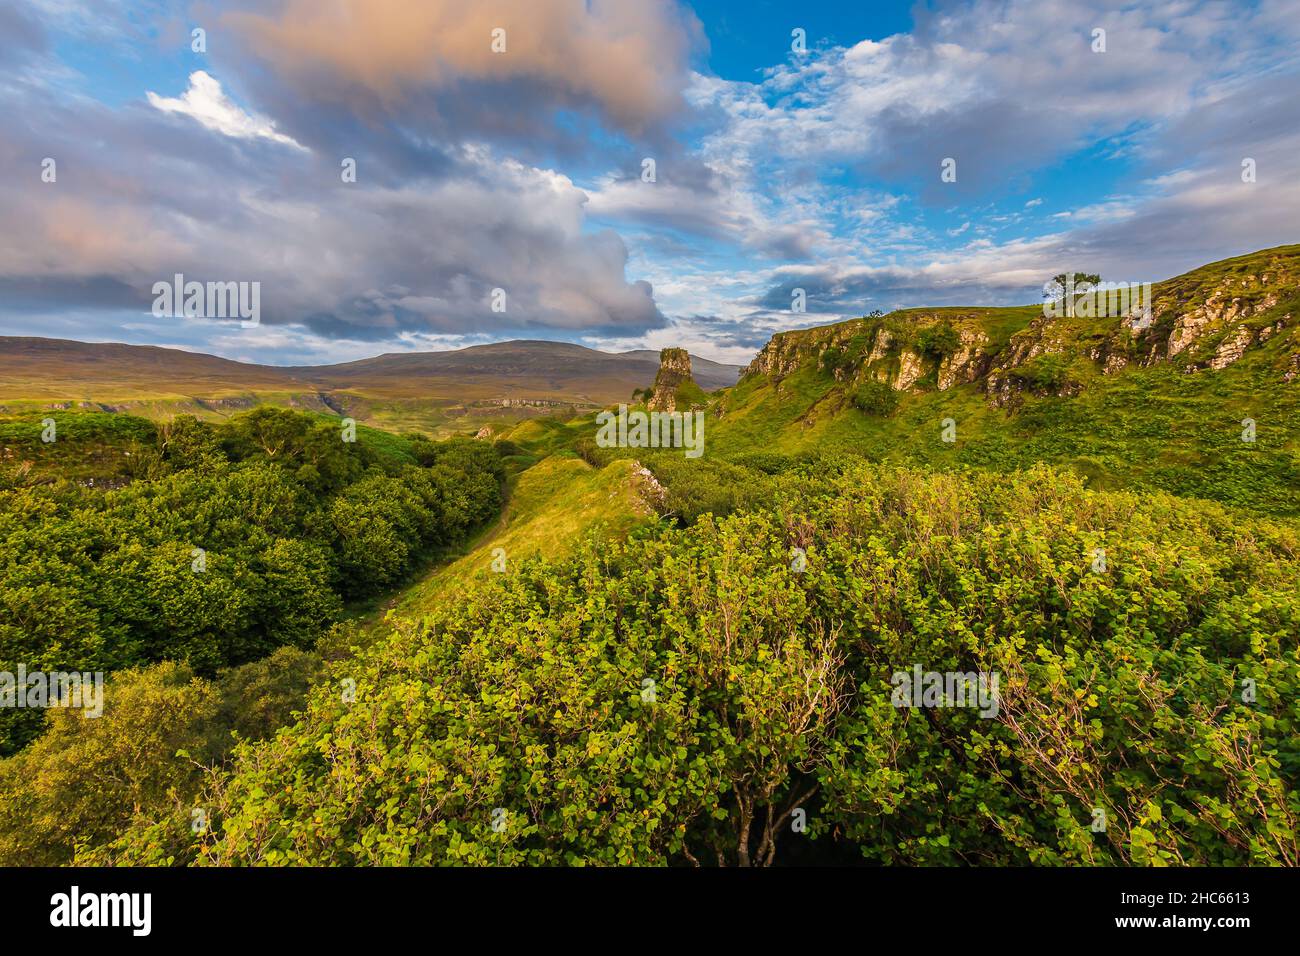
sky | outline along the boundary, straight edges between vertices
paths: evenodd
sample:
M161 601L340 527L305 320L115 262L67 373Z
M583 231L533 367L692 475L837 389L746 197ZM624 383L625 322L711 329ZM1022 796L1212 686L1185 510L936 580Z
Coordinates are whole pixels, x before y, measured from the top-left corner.
M346 362L386 352L444 349L517 338L571 341L611 351L680 346L717 361L746 363L773 333L904 307L1035 303L1051 275L1074 270L1121 282L1158 281L1211 261L1300 240L1300 0L1125 2L1102 0L896 3L765 0L220 0L0 0L0 333L169 346L279 366ZM157 308L156 282L257 282L259 322Z

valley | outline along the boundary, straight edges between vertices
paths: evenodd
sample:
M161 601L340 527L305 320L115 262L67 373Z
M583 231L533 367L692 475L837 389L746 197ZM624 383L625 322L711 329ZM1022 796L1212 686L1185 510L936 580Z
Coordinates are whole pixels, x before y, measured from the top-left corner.
M591 357L563 372L551 346L521 344L445 356L391 356L327 370L273 369L185 355L198 396L143 395L157 351L9 341L0 432L0 527L6 543L0 652L8 660L41 645L49 667L91 663L109 672L103 722L15 723L0 771L16 796L0 803L0 859L106 864L677 864L770 865L793 859L913 865L1296 865L1298 738L1290 691L1300 679L1300 434L1300 246L1286 246L1216 263L1154 285L1152 316L1045 313L1042 306L917 308L775 335L738 377L671 348L657 358ZM100 813L90 843L75 844L79 816L58 772L71 748L121 773L115 735L184 701L188 711L141 761L159 785ZM620 438L611 417L621 404L643 417L682 415L703 424L698 456ZM901 676L931 685L997 688L980 706L913 714L895 692ZM812 810L812 843L795 850L772 824L798 807ZM57 381L32 385L55 351L86 380L79 400ZM516 808L518 830L484 830L484 807ZM217 828L192 835L187 800L216 808ZM198 541L215 574L195 582L187 556ZM355 448L337 441L343 415L360 414ZM178 748L204 753L205 777L173 759ZM75 623L88 637L74 649L55 639ZM1099 805L1112 823L1101 835L1087 828ZM284 607L263 627L250 608ZM38 836L21 829L43 807ZM46 418L61 437L41 441Z

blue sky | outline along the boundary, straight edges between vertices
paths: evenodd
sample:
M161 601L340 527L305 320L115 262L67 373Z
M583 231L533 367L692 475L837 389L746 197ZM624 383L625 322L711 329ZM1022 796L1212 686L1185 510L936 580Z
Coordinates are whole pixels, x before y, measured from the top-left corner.
M743 363L774 332L901 306L1035 302L1047 276L1074 268L1125 281L1159 280L1206 262L1300 239L1300 1L1119 3L1108 0L894 3L383 0L212 0L199 4L114 0L0 0L0 333L167 345L278 365L347 361L387 351L452 348L509 338L561 339L613 350L682 345L710 358ZM262 324L151 315L152 285L180 271L189 279L261 283ZM805 290L807 312L791 311L793 289ZM355 160L356 182L342 182L340 166ZM44 160L56 161L55 181L41 180ZM505 291L504 312L491 309L493 289ZM204 29L206 50L192 50L194 28ZM504 29L505 49L492 50L493 30Z

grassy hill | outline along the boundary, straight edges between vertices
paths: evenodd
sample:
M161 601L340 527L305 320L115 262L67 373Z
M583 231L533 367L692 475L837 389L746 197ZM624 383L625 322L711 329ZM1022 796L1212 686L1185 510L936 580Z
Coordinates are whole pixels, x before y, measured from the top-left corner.
M215 422L263 403L348 417L391 430L415 430L437 435L502 426L532 417L573 415L621 400L652 381L659 363L654 352L607 353L567 343L516 341L434 353L392 353L340 365L291 367L253 365L181 350L118 344L94 344L42 338L0 337L0 414L24 415L54 409L125 412L158 420L186 413ZM707 390L734 384L740 369L696 358L700 384Z
M1047 319L1041 307L915 309L774 336L737 384L710 403L708 453L731 456L759 450L790 454L846 450L873 460L919 463L931 468L984 467L1005 470L1040 461L1066 465L1100 487L1149 487L1281 513L1300 512L1300 246L1286 246L1212 264L1154 286L1150 326L1133 316ZM1254 423L1254 441L1243 441L1247 419Z
M107 604L113 647L146 638L148 666L114 675L102 721L62 720L0 767L0 858L17 861L137 864L731 864L868 861L904 865L1297 865L1300 763L1296 731L1300 463L1297 459L1300 247L1284 247L1213 264L1156 285L1152 314L1049 317L1041 307L911 309L775 336L733 388L704 393L680 352L666 350L647 405L705 408L706 454L690 460L677 449L600 448L591 412L497 421L488 440L443 443L364 428L349 449L336 448L337 415L362 403L395 419L429 401L401 391L420 376L422 357L347 370L374 392L329 391L327 410L289 417L265 408L217 428L66 409L0 423L3 448L34 467L0 492L11 644L56 651L96 621L69 600ZM190 571L190 541L209 524L228 539L208 543L260 600L252 628L327 579L341 588L322 618L264 661L239 646L199 678L175 664L209 635L175 636L200 614L174 597L189 595L216 619L240 606ZM895 681L916 666L1001 679L993 709L899 706ZM289 499L302 504L300 537L338 570L311 571L266 530ZM145 798L87 791L72 761L116 781L145 764L161 783ZM550 375L541 362L458 357L462 381L491 366L516 383ZM114 491L39 482L92 468L131 486ZM299 452L281 455L276 418L296 419ZM225 713L255 716L232 751ZM195 835L192 807L213 807L213 827ZM40 441L40 415L56 418L59 442ZM783 825L795 810L807 810L806 838ZM106 563L99 538L111 534L121 553ZM488 825L496 807L509 811L504 830ZM406 546L395 532L435 532ZM165 584L142 589L142 567ZM139 726L170 728L140 742Z
M427 578L403 592L393 607L401 614L419 617L432 611L438 605L456 600L470 585L490 580L501 566L507 571L536 558L556 559L565 556L589 536L622 537L633 527L652 519L653 478L633 462L621 459L598 469L576 457L552 456L523 472L512 483L499 521L472 543L466 555L433 571Z

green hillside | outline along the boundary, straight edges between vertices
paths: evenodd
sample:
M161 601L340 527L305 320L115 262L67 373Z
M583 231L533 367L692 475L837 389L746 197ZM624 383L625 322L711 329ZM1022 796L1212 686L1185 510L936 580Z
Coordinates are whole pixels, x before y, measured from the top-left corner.
M1213 264L1154 286L1153 324L1138 331L1123 317L1044 319L1042 307L921 309L776 335L737 384L710 404L709 454L731 456L759 449L784 453L852 452L872 460L910 462L937 469L967 466L1006 470L1041 461L1067 466L1100 487L1145 487L1235 503L1270 512L1300 514L1300 329L1300 246L1287 246ZM1254 421L1254 442L1242 441L1245 418ZM945 419L951 419L951 442L942 441Z
M54 412L60 440L41 441L41 411L1 423L0 570L8 580L0 632L16 658L108 662L104 720L80 721L59 710L16 726L0 770L0 860L25 863L178 864L768 865L795 862L963 865L1299 865L1300 519L1298 440L1300 247L1289 246L1213 264L1155 285L1151 314L1047 316L1042 307L912 309L774 336L734 387L709 395L697 387L685 352L666 349L632 410L701 411L707 425L702 458L675 448L601 447L593 414L544 414L445 443L371 428L340 448L336 413L253 411L220 426L72 410ZM941 700L916 711L892 690L914 668L1002 681L981 712ZM196 581L185 565L190 540L209 541L217 574ZM78 767L122 784L85 794ZM190 828L195 805L211 814L211 829Z
M422 615L442 603L455 602L474 582L485 582L499 572L536 558L562 558L590 536L614 540L652 516L650 483L654 479L630 461L615 461L599 469L576 457L552 456L521 473L509 486L506 505L498 522L476 540L466 555L433 571L426 579L404 591L394 606L400 615Z
M654 377L657 363L653 352L607 353L568 343L536 341L502 342L442 352L391 353L339 365L284 367L254 365L176 349L108 343L88 343L55 339L0 336L0 415L41 417L43 411L100 411L163 420L185 414L216 423L261 405L350 417L378 428L417 431L437 437L507 427L524 419L576 415L623 399ZM707 390L735 383L739 368L696 358L697 381Z

